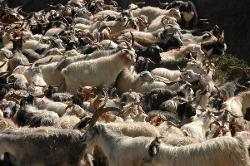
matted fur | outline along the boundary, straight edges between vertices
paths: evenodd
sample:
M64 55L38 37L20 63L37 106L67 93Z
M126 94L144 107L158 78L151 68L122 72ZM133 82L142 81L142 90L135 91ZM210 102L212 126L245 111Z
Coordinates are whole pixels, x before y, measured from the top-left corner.
M133 57L129 54L125 53L121 51L117 53L109 56L86 61L83 61L72 63L62 70L62 75L64 76L66 85L69 92L74 92L81 86L94 86L96 87L105 85L109 85L115 81L118 75L122 70L125 66L130 66L132 62L135 62L135 57Z
M168 145L160 144L158 153L155 157L151 158L151 164L158 166L216 166L249 166L249 161L248 152L243 142L240 137L235 138L229 137L219 137L214 139L206 141L207 142L193 144L180 147L173 147Z

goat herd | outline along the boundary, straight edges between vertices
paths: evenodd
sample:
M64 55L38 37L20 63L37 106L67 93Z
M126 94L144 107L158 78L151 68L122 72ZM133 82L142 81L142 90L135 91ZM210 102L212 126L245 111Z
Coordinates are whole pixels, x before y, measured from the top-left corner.
M248 150L250 143L250 127L247 110L250 105L250 93L247 86L240 85L237 80L224 83L218 82L213 76L216 68L214 59L224 54L226 47L224 40L224 31L218 26L211 26L207 20L199 19L194 4L189 1L175 1L163 4L159 7L143 6L143 3L131 4L127 10L120 9L115 1L105 2L101 0L90 1L84 0L70 0L67 5L52 5L48 8L36 12L26 13L20 7L13 9L3 6L0 12L1 17L0 84L0 147L1 165L33 166L138 166L250 166Z

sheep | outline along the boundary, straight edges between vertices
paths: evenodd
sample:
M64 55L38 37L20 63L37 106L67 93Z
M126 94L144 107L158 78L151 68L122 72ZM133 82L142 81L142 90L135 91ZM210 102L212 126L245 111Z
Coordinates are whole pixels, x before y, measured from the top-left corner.
M249 104L250 100L250 91L244 91L235 96L231 97L223 103L222 110L226 110L237 116L241 117L246 114L248 106L249 108L250 106Z
M123 68L130 65L135 62L135 59L134 52L127 50L122 50L117 53L108 57L104 57L93 60L77 62L71 64L62 70L62 75L64 76L67 88L67 91L74 92L80 87L78 86L97 86L108 85L115 81L116 78ZM80 74L82 79L79 80L78 74L79 76Z
M81 140L82 135L79 131L75 130L58 129L54 128L44 127L38 128L25 128L8 130L1 132L0 137L0 142L1 146L0 151L0 155L2 155L6 152L15 158L14 164L18 166L25 165L62 165L64 164L69 165L71 164L76 165L80 165L86 145ZM23 147L24 143L26 148Z
M152 82L153 80L153 78L150 72L146 71L139 73L138 74L134 72L130 71L128 70L130 69L124 69L118 76L115 84L116 84L117 89L123 92L129 91L131 89L135 91L136 93L136 91L143 83L148 82Z
M233 166L235 165L246 166L250 164L249 161L248 152L246 147L241 137L231 138L233 137L223 136L225 137L214 138L216 139L206 141L202 143L198 143L190 145L179 147L174 147L160 143L158 139L153 140L148 146L148 154L144 158L144 162L149 164L158 165L179 166L183 165L192 166L201 166L199 165L210 166L218 165L225 166Z

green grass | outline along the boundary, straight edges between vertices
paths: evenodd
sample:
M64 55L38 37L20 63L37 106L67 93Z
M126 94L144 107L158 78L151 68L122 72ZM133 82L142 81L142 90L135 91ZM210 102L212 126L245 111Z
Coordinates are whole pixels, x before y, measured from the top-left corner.
M249 67L244 60L239 59L236 57L230 54L225 54L225 55L215 58L212 59L212 61L215 65L216 69L214 76L214 79L219 82L222 83L226 83L224 82L231 81L237 79L239 79L239 82L242 82L249 81L250 75L250 70L245 68L249 68Z

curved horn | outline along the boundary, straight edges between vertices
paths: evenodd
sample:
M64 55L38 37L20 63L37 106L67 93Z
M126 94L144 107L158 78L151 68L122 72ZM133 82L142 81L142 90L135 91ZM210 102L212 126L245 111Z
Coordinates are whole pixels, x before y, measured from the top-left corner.
M135 42L133 33L130 31L132 43L132 47L133 47Z
M8 71L6 72L1 72L0 74L0 78L5 77L7 77L11 75L12 74Z
M13 54L11 55L13 56L9 57L5 54L4 53L5 58L10 59L11 59L15 56Z
M227 110L226 110L229 114L235 118L239 118L244 116L239 116L232 113L231 111Z
M104 113L110 111L109 109L103 109L106 104L108 100L107 92L105 90L104 92L104 96L105 94L104 100L102 105L100 106L99 107L95 112L92 117L90 121L89 122L89 127L93 127L94 125L97 121L100 116Z
M211 110L207 110L212 113L216 116L217 116L223 113L224 111L225 110L220 111L216 111L216 112Z
M3 64L0 65L0 68L2 68L7 62L8 61L4 61Z
M92 46L97 46L98 50L99 49L105 50L104 49L101 45L97 43L93 43Z
M164 28L165 30L166 28L166 24L164 22L167 16L165 16L161 19L161 23Z
M132 48L129 42L125 40L121 40L118 42L122 43L120 42L124 42L127 46L128 49L131 49Z
M168 126L169 125L173 125L172 126L180 128L182 126L179 124L177 124L171 121L167 121Z
M222 125L217 121L212 122L209 126L210 131L212 126L214 124L216 124L216 125L221 127Z

